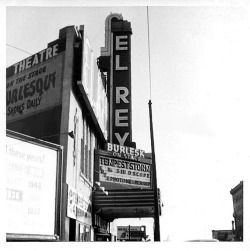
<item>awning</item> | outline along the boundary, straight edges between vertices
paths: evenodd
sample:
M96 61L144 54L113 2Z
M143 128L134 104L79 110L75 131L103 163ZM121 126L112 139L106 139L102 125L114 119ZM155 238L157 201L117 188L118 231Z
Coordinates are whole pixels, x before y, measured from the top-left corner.
M127 190L109 190L107 195L101 191L93 191L93 213L95 213L106 219L108 221L112 221L116 218L137 218L150 217L154 217L154 193L152 189L131 189Z

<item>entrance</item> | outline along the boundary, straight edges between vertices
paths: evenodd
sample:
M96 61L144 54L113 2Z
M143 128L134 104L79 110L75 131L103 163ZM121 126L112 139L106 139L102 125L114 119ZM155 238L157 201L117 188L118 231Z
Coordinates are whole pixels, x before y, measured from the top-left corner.
M80 227L79 234L80 235L79 240L82 242L87 242L91 241L91 237L90 228L89 226L83 225L80 224L79 227Z

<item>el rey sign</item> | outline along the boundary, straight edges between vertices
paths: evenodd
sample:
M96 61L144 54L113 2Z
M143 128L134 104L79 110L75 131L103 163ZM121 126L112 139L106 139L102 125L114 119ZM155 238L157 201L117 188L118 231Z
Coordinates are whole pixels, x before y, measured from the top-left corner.
M132 138L131 107L131 39L130 39L132 32L129 22L123 20L122 14L111 14L106 18L105 27L106 27L105 34L105 47L101 47L101 56L100 58L103 63L104 71L108 68L110 73L110 76L108 84L109 106L110 113L109 130L109 142L116 144L127 146L133 146Z
M131 86L131 76L130 49L130 36L126 33L122 35L114 35L114 42L113 46L114 50L113 59L113 86L114 84L113 95L114 99L113 100L113 135L112 133L113 138L112 142L121 145L128 145L131 141L131 92L130 94Z

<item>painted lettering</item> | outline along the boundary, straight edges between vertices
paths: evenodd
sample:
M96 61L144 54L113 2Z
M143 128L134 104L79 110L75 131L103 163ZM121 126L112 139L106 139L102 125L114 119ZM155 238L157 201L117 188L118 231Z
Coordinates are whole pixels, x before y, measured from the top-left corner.
M128 121L128 116L121 116L122 113L124 113L128 114L128 109L118 109L116 110L115 111L115 126L120 127L128 127L128 122L120 122L123 121Z
M29 109L33 107L36 108L41 104L42 97L40 97L30 100L27 101L27 109Z
M6 105L14 104L21 100L31 97L36 93L38 93L40 97L44 92L44 91L48 91L51 87L55 88L56 78L56 71L51 74L45 75L43 78L41 77L37 79L27 83L21 86L18 87L20 88L15 88L6 92Z
M16 74L32 67L40 63L53 57L57 55L58 51L58 44L57 44L52 47L50 47L37 53L30 57L15 64L14 65L14 74Z
M107 151L112 151L113 149L112 144L111 143L107 143Z
M31 57L30 57L26 59L26 69L30 68L31 66Z
M116 68L114 69L121 71L128 70L128 67L126 66L120 66L120 55L116 55Z
M124 145L119 145L111 143L107 143L107 151L110 151L116 154L117 155L123 153L124 157L125 155L128 156L128 154L130 159L132 157L130 156L138 157L142 157L142 158L146 157L144 155L145 151L143 150L137 149L132 147L122 146ZM121 135L117 136L120 137L120 136Z
M38 54L35 54L32 65L33 66L39 63Z
M10 107L8 107L7 112L7 116L13 116L17 113L22 114L25 107L24 108L24 103L21 104L16 106Z
M52 48L48 48L46 51L46 60L52 57Z
M125 103L129 103L129 101L126 97L128 96L129 92L128 88L124 87L116 87L116 103L119 104L120 104L120 100L121 100ZM124 91L123 92L123 93L120 92Z
M53 46L53 52L52 50L53 56L52 54L53 57L57 55L58 53L58 44L57 44Z
M14 83L14 80L13 80L9 82L7 82L6 87L6 89L12 87Z
M126 41L121 41L122 39L126 39L127 41L128 37L129 36L116 36L116 50L128 50L128 47L126 46L122 46L124 45L128 45L128 42Z
M16 84L18 84L24 82L26 79L26 75L23 76L16 79Z
M45 67L42 67L30 73L29 72L28 79L30 79L31 78L39 75L46 72L47 68L47 66L43 66Z
M19 63L15 63L17 64L14 64L14 73L15 75L18 71L18 69Z
M43 59L45 58L43 58L45 50L42 50L44 51L39 52L40 56L40 62L43 62Z
M120 145L124 145L124 144L126 140L129 135L129 133L127 132L125 133L124 134L122 138L121 135L119 133L115 133L115 135Z

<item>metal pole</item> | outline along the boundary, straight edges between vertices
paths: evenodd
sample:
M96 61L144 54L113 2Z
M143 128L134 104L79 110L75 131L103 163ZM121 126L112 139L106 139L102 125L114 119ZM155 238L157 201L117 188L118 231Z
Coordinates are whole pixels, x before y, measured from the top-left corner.
M154 224L155 222L154 231L154 241L160 241L160 231L159 212L159 208L158 193L157 184L156 165L155 158L154 139L153 128L152 113L152 109L151 104L152 106L151 100L149 100L149 108L150 126L151 145L152 155L152 173L154 193L154 209L155 207L154 214Z

